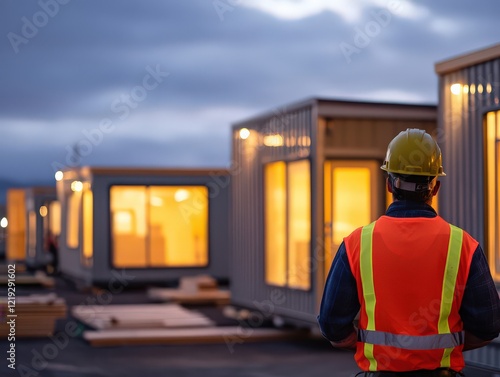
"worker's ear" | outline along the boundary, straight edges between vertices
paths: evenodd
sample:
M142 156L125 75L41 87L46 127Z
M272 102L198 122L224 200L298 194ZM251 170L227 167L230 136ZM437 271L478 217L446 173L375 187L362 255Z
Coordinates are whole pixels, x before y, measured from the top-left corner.
M392 194L393 193L391 181L388 176L386 179L386 184L388 192Z
M436 196L440 188L441 181L437 181L432 191L432 196Z

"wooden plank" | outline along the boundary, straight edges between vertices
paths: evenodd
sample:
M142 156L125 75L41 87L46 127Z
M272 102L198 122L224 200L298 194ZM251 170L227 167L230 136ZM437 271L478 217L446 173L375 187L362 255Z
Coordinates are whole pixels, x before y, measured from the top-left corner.
M122 305L96 306L88 307L84 306L74 307L72 313L75 318L95 329L112 329L135 328L154 328L177 327L202 327L213 326L214 322L201 313L186 309L176 304L170 304L168 305Z
M307 332L296 330L282 330L262 328L218 327L194 329L177 329L133 330L107 331L87 331L83 333L83 338L89 342L92 346L101 347L106 346L129 345L187 344L196 344L223 343L239 339L244 342L271 341L297 339L304 338L307 334Z
M161 288L150 288L148 291L148 297L153 300L160 301L174 302L182 304L217 304L222 305L230 303L230 292L226 290L206 290L198 291L193 293L175 289Z

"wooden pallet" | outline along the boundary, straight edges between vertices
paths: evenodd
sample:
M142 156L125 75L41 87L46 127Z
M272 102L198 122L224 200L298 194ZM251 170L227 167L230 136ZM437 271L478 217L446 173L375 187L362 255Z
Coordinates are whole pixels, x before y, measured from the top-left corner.
M46 295L16 296L15 300L15 313L10 312L7 298L0 298L0 316L4 319L0 323L0 337L5 338L10 332L9 320L15 319L15 337L40 337L49 336L54 334L56 319L66 318L67 307L63 299L54 294L48 294ZM12 314L16 315L16 317L7 317Z
M265 328L218 327L209 327L211 328L191 329L146 329L106 331L87 331L83 333L83 337L93 346L98 347L126 345L159 345L182 344L198 344L225 343L232 346L239 343L265 341L280 341L296 339L301 339L307 336L307 333L297 330L281 330Z
M50 288L55 286L55 281L53 278L48 276L44 273L38 270L34 275L23 273L16 273L15 277L15 281L16 286L19 285L39 285ZM9 281L9 276L4 274L0 275L0 285L7 285Z
M185 277L181 278L178 289L164 288L149 288L147 293L149 298L154 301L167 302L173 302L181 304L194 305L201 305L205 304L212 305L227 305L230 301L230 292L227 290L222 290L218 289L216 280L209 276L205 275L201 275L199 276Z
M186 309L176 304L147 304L143 305L119 305L97 306L75 306L72 310L72 315L83 323L95 329L102 330L108 330L156 328L156 329L173 328L198 327L209 327L215 324L211 319L198 312Z

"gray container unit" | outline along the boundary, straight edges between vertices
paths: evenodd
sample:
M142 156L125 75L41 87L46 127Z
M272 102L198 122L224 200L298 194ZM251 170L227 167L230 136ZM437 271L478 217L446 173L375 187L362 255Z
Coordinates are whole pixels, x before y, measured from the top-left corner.
M27 267L33 269L41 269L52 263L57 247L57 241L60 231L60 209L55 187L31 187L25 189L26 232L26 257L25 262Z
M421 128L435 134L437 110L436 106L342 101L321 99L311 99L232 125L232 142L231 253L231 293L233 304L262 312L268 317L279 317L289 322L309 326L315 323L326 276L335 253L343 238L356 228L375 219L384 212L387 204L383 175L379 168L384 158L389 141L399 132L408 128Z
M215 169L210 170L178 169L132 169L83 167L63 172L56 186L62 207L62 223L59 259L61 272L84 286L96 285L103 286L120 282L124 285L134 284L159 284L173 282L184 276L207 274L221 280L228 279L228 223L229 175L227 170ZM125 281L117 276L126 276Z
M442 148L444 167L447 174L442 187L441 214L447 220L465 229L480 242L488 259L492 274L498 286L500 286L500 170L500 148L500 44L494 46L436 63L435 70L439 77L439 97L438 126L439 142ZM499 339L496 344L467 353L468 361L500 369Z

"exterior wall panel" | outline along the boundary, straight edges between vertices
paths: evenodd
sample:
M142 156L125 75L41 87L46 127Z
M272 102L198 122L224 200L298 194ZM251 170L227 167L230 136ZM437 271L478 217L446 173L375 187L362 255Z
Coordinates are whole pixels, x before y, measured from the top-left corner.
M474 66L465 68L458 71L449 73L440 77L439 92L440 101L439 108L439 136L438 140L443 152L443 163L447 177L443 178L441 208L441 215L449 221L465 229L484 246L485 239L485 186L484 133L483 118L486 112L500 108L499 102L500 78L499 70L500 58ZM452 94L450 89L452 84L461 84L461 94ZM488 84L492 85L491 90L488 94ZM482 85L482 93L479 93L479 85Z
M311 158L312 128L312 110L310 105L279 113L275 112L267 117L234 126L232 138L233 146L233 162L241 168L241 172L232 176L231 217L232 236L231 251L231 264L232 280L231 289L233 302L257 310L262 310L261 306L270 305L267 314L289 315L298 319L310 320L314 317L315 305L315 290L314 274L311 272L311 289L307 291L267 285L265 281L264 251L265 247L264 232L264 197L263 167L265 163L276 161L291 161L304 158ZM264 146L264 137L277 134L281 135L284 143L278 146ZM240 128L249 128L250 136L243 141L239 136ZM311 246L315 243L311 235ZM311 174L314 168L311 162Z

